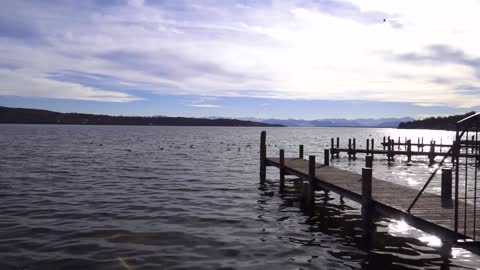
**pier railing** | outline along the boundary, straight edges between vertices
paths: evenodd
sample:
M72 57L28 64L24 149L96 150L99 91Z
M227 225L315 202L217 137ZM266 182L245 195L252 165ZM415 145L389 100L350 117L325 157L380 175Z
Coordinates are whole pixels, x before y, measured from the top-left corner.
M429 185L448 156L452 156L452 162L455 166L454 197L454 201L453 205L454 209L454 231L462 235L466 238L477 240L477 234L479 234L477 226L477 219L478 211L477 207L478 195L478 168L480 165L480 150L479 152L480 143L478 134L480 121L480 112L459 121L456 125L456 135L455 140L447 153L412 202L407 210L410 213L415 204ZM451 207L451 204L444 204L443 198L451 199L451 169L444 169L447 173L447 178L442 174L442 207ZM445 185L444 182L450 182Z
M454 205L454 231L461 233L466 237L477 240L478 229L477 226L477 204L478 196L477 187L479 160L479 140L480 112L459 121L456 125L455 170ZM465 140L470 143L461 143Z

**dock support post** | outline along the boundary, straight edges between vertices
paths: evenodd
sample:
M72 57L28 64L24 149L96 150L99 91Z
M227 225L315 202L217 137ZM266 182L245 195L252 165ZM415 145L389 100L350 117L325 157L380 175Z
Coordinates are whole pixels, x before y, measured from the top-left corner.
M401 147L401 137L398 137L398 145L397 150L400 151Z
M411 140L408 140L407 143L407 162L411 162Z
M393 154L392 152L394 143L393 139L389 139L388 142L388 147L387 160L389 163L393 161Z
M304 147L303 145L299 145L299 159L303 159L304 157Z
M441 184L441 201L442 207L448 207L452 206L452 169L447 168L443 168L445 169L442 169Z
M329 159L330 155L329 151L330 153L329 149L325 149L324 152L324 165L326 166L330 166L330 162Z
M309 177L308 192L306 208L309 213L313 213L314 206L315 200L315 165L316 167L315 160L315 156L310 154L309 159Z
M421 152L424 152L424 139L425 138L421 137L421 148L422 146Z
M266 131L262 131L261 133L260 144L260 180L263 184L266 178Z
M431 141L430 146L430 152L428 158L429 156L429 162L431 166L434 162L435 156L435 142L433 141Z
M351 160L351 155L352 141L350 137L348 140L348 159Z
M365 167L370 168L374 167L373 166L373 156L366 156L366 163Z
M453 148L451 152L451 162L454 166L455 164L455 156L457 152L456 151L457 145L457 141L453 141L452 144L452 148Z
M331 159L335 158L334 157L334 138L331 138L331 151L330 149L331 155Z
M386 148L386 138L387 137L383 136L383 145L382 143L383 147L383 150L387 149Z
M367 137L366 142L366 155L370 154L369 153L370 144L369 146L370 142L370 141Z
M338 136L336 139L336 148L339 149L340 147L340 139ZM339 151L337 151L336 156L336 158L339 158Z
M284 149L280 149L279 156L279 160L280 182L280 193L282 193L284 192L285 182L285 166L284 153Z
M371 142L371 155L373 160L374 154L373 150L374 151L375 150L374 145L374 140L372 137Z
M356 138L353 138L353 159L356 160Z
M362 216L363 231L364 235L367 235L371 232L372 218L372 170L371 168L362 168L362 206L361 210Z

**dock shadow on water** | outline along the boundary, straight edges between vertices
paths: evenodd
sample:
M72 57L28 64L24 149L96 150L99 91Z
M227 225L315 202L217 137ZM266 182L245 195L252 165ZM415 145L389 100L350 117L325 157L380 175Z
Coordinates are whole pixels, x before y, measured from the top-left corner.
M279 207L275 210L280 217L276 221L280 223L285 222L297 222L301 232L294 233L286 231L286 235L278 238L300 246L306 250L302 257L290 256L288 264L297 266L301 269L478 269L480 265L480 257L477 250L473 253L467 250L442 241L438 238L408 225L403 221L375 216L369 227L369 232L364 232L361 212L361 205L332 192L316 191L315 198L315 206L313 212L302 208L301 188L299 184L303 180L290 177L286 182L285 188L283 193L278 192L279 188L278 181L272 179L259 186L260 193L263 198L259 200L260 209L271 212L273 207ZM338 243L343 244L339 249ZM275 195L278 200L273 199Z

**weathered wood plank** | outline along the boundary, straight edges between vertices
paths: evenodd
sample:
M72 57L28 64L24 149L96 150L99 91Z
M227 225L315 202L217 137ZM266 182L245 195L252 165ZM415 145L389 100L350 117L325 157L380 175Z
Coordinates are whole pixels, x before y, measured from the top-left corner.
M442 199L440 195L425 193L421 196L417 203L410 213L406 212L410 204L417 194L419 190L376 178L372 178L372 192L373 208L380 213L385 214L391 217L400 217L408 221L414 225L426 231L454 238L462 238L464 233L463 229L464 219L464 210L459 208L459 224L461 224L458 234L454 232L454 207L442 207ZM362 176L356 173L329 166L325 166L316 162L314 173L314 183L317 188L321 188L338 193L340 195L360 203L362 202ZM309 180L309 161L301 158L283 158L283 167L286 173L296 176L307 181ZM467 208L467 233L472 236L473 218L473 210L469 211ZM280 158L267 158L266 161L268 166L280 167ZM480 224L480 209L477 209L477 224ZM377 150L373 153L384 153L388 151ZM473 208L473 206L468 205L468 208ZM480 231L475 233L480 236Z

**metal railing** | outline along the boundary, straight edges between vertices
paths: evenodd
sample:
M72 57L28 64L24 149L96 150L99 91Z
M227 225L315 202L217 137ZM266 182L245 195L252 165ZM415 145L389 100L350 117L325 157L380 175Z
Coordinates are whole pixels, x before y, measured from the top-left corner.
M430 176L416 196L406 211L410 212L433 179L438 171L442 166L447 157L451 156L455 167L454 204L454 231L465 236L465 238L469 238L476 240L478 232L477 225L477 216L478 212L477 205L479 197L478 189L478 172L480 164L480 143L479 139L480 113L477 113L457 122L456 127L456 136L452 146L437 167Z
M457 122L456 141L459 142L455 152L455 171L454 204L454 228L455 232L463 234L466 238L470 238L476 241L477 235L477 203L478 197L477 188L479 160L479 126L480 114L478 113ZM465 157L460 157L463 152ZM469 139L471 134L471 139Z

